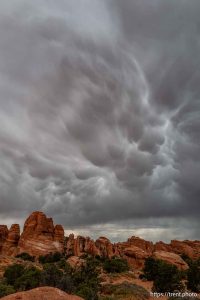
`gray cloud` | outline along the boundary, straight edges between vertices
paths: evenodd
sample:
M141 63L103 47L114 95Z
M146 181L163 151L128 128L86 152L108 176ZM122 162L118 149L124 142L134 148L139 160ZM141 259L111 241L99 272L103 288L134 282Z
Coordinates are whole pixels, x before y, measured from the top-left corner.
M149 234L149 239L184 238L183 230L186 237L199 238L197 228L199 212L200 141L199 131L200 127L199 74L200 53L198 1L180 1L148 0L132 1L127 0L103 1L80 0L75 5L72 0L56 2L52 1L47 4L42 0L34 1L13 0L6 4L1 4L0 23L0 121L0 210L1 222L12 219L21 219L34 210L42 210L53 217L60 223L79 232L94 231L103 223L115 240L124 237L124 228L134 229L145 237ZM176 219L180 221L177 229L172 229ZM189 218L191 223L184 222L184 218ZM152 232L156 228L157 235Z

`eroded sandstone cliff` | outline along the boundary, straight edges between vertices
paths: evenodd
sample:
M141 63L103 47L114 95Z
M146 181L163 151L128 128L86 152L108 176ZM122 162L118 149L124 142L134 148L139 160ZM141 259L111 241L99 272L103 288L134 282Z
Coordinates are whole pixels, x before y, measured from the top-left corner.
M61 252L66 254L67 256L80 257L86 254L90 254L94 256L98 255L103 257L110 258L115 256L126 258L130 265L140 270L144 266L144 262L147 257L152 256L166 261L176 265L180 269L187 269L187 265L183 260L180 255L184 254L193 259L200 257L200 241L178 241L174 240L169 244L162 242L153 243L134 236L130 238L125 242L113 243L105 237L100 237L95 241L88 237L79 236L75 237L72 233L67 237L64 236L64 228L60 225L56 225L54 226L52 218L48 218L44 213L36 211L29 216L25 222L23 230L20 236L20 229L18 223L11 226L10 230L4 225L0 225L0 254L14 256L25 251L31 255L37 256L55 252Z

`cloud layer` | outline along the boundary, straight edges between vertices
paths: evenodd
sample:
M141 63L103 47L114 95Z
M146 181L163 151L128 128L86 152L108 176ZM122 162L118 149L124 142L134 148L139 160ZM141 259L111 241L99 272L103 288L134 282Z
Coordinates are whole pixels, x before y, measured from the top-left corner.
M198 231L200 204L199 200L200 192L199 184L200 170L200 70L200 40L199 1L190 1L138 0L116 0L110 1L78 0L78 5L71 0L57 2L41 0L34 1L12 0L7 4L0 4L0 123L0 217L2 223L8 219L22 219L33 210L41 210L52 216L67 229L94 234L105 229L113 239L123 239L126 230L135 232L149 239L192 238L200 238Z

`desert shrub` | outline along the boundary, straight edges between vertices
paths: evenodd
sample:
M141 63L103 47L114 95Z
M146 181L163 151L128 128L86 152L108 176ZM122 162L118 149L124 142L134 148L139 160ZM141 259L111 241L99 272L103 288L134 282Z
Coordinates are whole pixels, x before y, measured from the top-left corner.
M14 285L14 284L18 278L22 276L25 270L25 267L23 265L19 264L14 264L9 266L8 266L5 271L4 274L4 278L5 278L8 285Z
M168 292L173 291L171 292L178 291L183 291L184 287L182 283L181 282L181 277L180 275L174 267L176 266L169 265L168 266L162 267L162 268L159 275L154 281L153 287L153 291L160 292Z
M189 289L194 292L200 292L200 259L198 259L198 260L190 262L189 267L187 274L187 285L188 289Z
M111 273L119 273L124 272L129 270L129 266L128 265L127 260L119 258L114 258L110 259L106 259L104 263L103 264L103 268L106 272Z
M97 300L99 299L98 296L96 289L94 289L89 285L88 287L87 283L82 283L84 284L79 285L79 287L77 291L76 292L77 295L84 298L86 300Z
M20 258L26 261L30 261L34 262L35 261L35 257L28 254L29 253L24 252L22 253L17 255L16 258Z
M39 286L40 286L41 278L41 271L34 267L30 267L25 269L23 274L14 282L14 288L17 290L23 291L35 288Z
M183 253L180 255L183 260L187 263L191 261L190 257L186 254L184 253Z
M147 280L153 280L154 282L153 286L153 290L157 292L166 292L181 291L183 290L183 286L181 282L182 277L182 273L178 270L176 266L174 265L169 264L161 260L157 260L151 257L146 259L144 269L144 275Z
M42 282L43 285L51 286L53 287L57 287L62 278L63 274L63 272L59 269L57 268L55 264L46 264L45 263L44 268L41 274Z
M73 280L75 288L75 293L80 296L84 298L86 300L97 300L98 298L98 292L100 287L99 272L97 261L90 257L86 260L85 264L80 267L80 269L73 274Z
M63 274L63 275L60 280L57 284L56 287L68 293L72 293L76 290L75 289L72 276L71 276L67 274Z
M106 300L120 300L125 299L130 297L134 297L134 299L142 300L149 299L149 292L142 287L131 283L126 282L116 285L108 284L101 287L101 298L99 299Z
M13 293L15 293L15 288L14 290L13 286L1 283L0 284L0 297L3 297Z
M56 263L56 267L59 269L60 269L66 274L72 274L73 270L73 269L70 265L65 259L62 259Z
M60 261L63 257L62 253L58 252L54 252L56 253L52 253L42 256L43 255L39 256L39 258L38 259L41 264L52 263Z
M157 275L158 277L158 272L160 261L155 259L151 257L148 257L145 261L144 269L143 270L144 274L144 278L146 278L148 280L152 280L156 279ZM142 278L142 275L141 276Z
M4 274L4 278L5 284L1 287L0 285L0 291L3 295L7 293L10 293L16 290L17 291L28 290L36 287L45 285L59 288L64 291L70 293L74 293L81 296L86 300L98 300L98 292L100 287L99 274L99 269L98 264L96 260L88 257L86 260L85 264L76 270L72 269L70 265L63 259L62 259L55 263L49 263L43 265L43 270L41 271L34 267L25 267L19 264L15 264L7 268Z
M41 271L34 267L30 267L26 268L22 265L18 264L14 264L12 265L7 267L4 273L4 279L7 285L11 285L13 289L18 291L31 289L39 286L40 285L41 277Z

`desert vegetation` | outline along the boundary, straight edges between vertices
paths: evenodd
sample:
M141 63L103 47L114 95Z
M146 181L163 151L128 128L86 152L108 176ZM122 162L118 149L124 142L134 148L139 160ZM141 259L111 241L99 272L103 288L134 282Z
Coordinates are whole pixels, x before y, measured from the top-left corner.
M148 299L149 293L143 288L130 282L124 282L117 284L101 284L100 280L102 272L111 276L119 276L116 274L125 274L129 269L127 261L121 258L114 257L110 259L98 256L94 257L86 255L82 258L83 263L73 269L67 261L65 256L60 253L48 254L43 256L39 256L37 260L33 257L26 253L22 253L17 257L25 261L22 263L16 263L11 265L6 268L3 277L0 281L0 297L19 291L24 291L41 286L47 286L56 287L68 293L72 293L82 297L86 300L103 300ZM188 271L181 271L175 266L160 260L150 257L146 259L143 273L139 278L149 281L153 281L153 291L160 292L184 291L185 288L194 292L199 292L200 284L200 260L192 260L185 257L189 266ZM172 299L179 299L177 298L169 298Z
M153 281L153 291L160 292L177 292L175 291L183 292L187 288L188 291L199 293L200 291L200 259L194 260L190 259L186 256L184 256L185 261L187 262L189 267L187 271L181 271L175 266L165 262L161 260L157 260L151 257L146 259L145 264L141 278ZM179 299L177 298L169 298L172 299Z
M56 287L68 293L73 293L82 297L87 300L95 300L99 299L100 285L100 281L99 277L101 270L111 273L119 273L128 270L128 263L123 259L115 258L109 259L105 259L98 257L94 258L89 256L85 256L84 263L79 267L75 269L70 266L65 257L60 253L54 253L41 256L38 259L40 267L32 265L25 265L18 263L8 266L5 271L0 286L0 295L3 296L19 291L25 291L40 286L47 286ZM26 261L34 261L35 258L26 253L23 253L17 256Z

